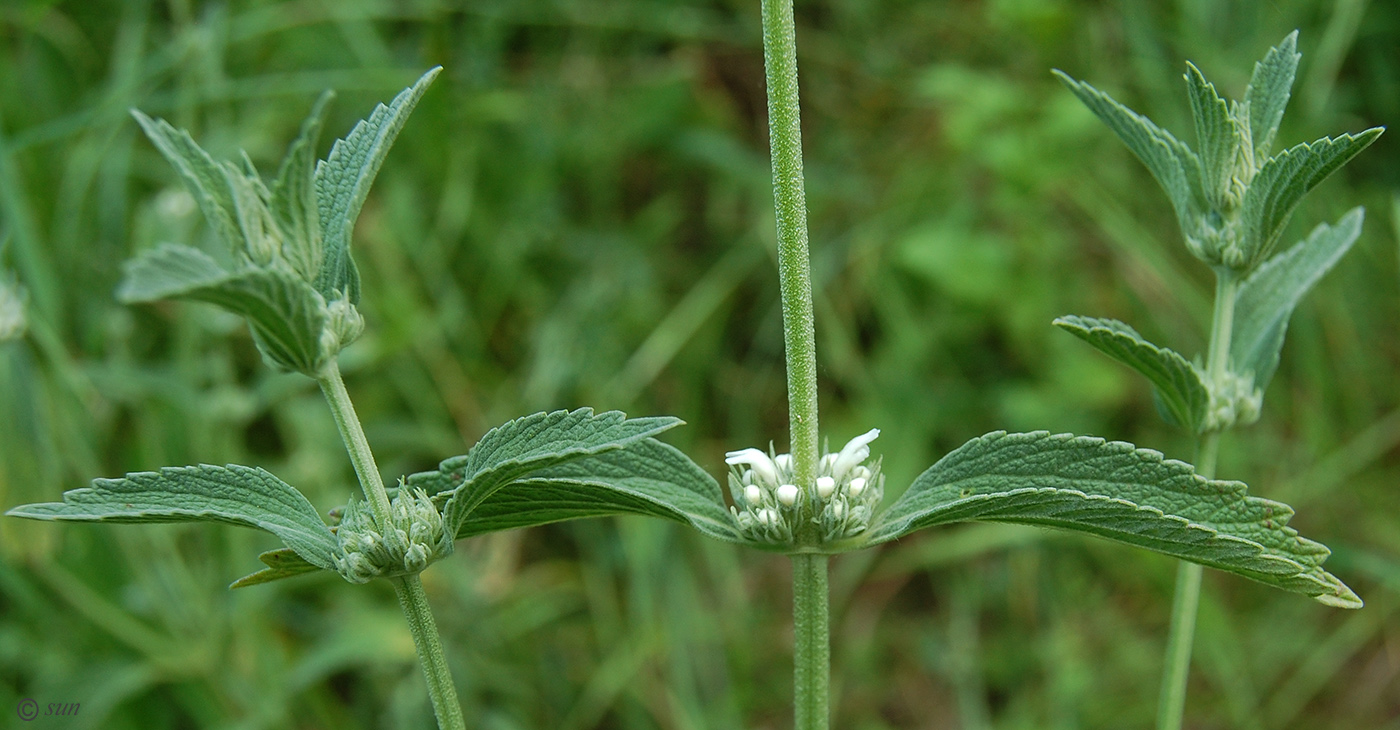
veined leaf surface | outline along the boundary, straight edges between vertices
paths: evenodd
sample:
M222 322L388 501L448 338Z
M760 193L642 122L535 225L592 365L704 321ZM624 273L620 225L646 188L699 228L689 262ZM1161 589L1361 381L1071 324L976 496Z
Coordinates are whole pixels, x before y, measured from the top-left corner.
M1242 482L1203 479L1190 465L1126 443L1064 434L995 432L969 441L924 472L873 526L867 543L878 544L926 527L951 522L977 520L1040 525L1086 533L1145 548L1237 574L1339 607L1359 608L1361 600L1337 578L1320 568L1330 552L1324 545L1302 537L1286 524L1294 512L1286 505L1248 495Z
M157 472L135 472L118 479L96 478L89 487L64 492L63 502L28 504L9 510L6 515L31 519L88 522L143 523L211 521L255 527L275 534L303 560L318 567L333 569L332 556L337 544L335 537L306 498L294 488L261 468L233 465L224 466L200 465L184 467L166 467Z

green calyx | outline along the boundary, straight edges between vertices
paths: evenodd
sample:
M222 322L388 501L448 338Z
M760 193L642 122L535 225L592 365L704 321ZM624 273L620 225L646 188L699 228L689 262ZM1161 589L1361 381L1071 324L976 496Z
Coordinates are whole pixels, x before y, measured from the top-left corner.
M446 529L441 515L430 497L421 489L413 490L401 488L391 503L387 524L378 524L363 502L353 501L344 509L342 520L336 532L338 544L334 556L335 569L350 583L366 583L375 578L411 575L419 573L432 563L452 553L454 545L451 533Z

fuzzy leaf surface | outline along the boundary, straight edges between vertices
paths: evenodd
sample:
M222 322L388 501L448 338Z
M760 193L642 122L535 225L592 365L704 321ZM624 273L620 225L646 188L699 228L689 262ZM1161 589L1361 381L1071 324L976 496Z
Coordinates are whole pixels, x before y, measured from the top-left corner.
M187 132L178 130L164 120L151 118L134 108L131 113L147 136L167 160L174 166L217 237L233 252L242 249L242 237L236 221L236 212L233 194L224 167L194 142Z
M455 534L459 539L485 533L581 518L626 514L649 515L688 524L708 536L727 541L741 540L733 518L725 506L718 482L680 451L655 439L647 438L618 449L541 469L495 490L467 515Z
M436 472L422 472L408 477L408 486L423 489L432 495L453 491L443 510L444 522L455 530L491 494L508 483L538 470L614 450L655 435L681 424L681 420L671 417L628 418L618 410L595 414L589 407L576 410L539 413L513 420L491 430L465 455L443 460Z
M441 70L437 67L428 71L412 86L398 94L388 105L378 104L368 118L356 124L346 137L335 142L327 158L317 165L314 182L324 249L324 255L316 281L316 288L328 301L338 298L335 292L345 292L353 303L359 302L359 276L350 253L351 236L356 219L387 153L422 95Z
M324 569L308 562L289 547L262 553L258 558L268 567L255 573L245 576L230 584L231 589L246 587L320 571Z
M1360 235L1365 211L1359 207L1348 212L1333 225L1320 224L1302 241L1260 265L1241 285L1234 312L1231 348L1231 367L1239 373L1254 372L1254 386L1261 391L1266 388L1277 367L1289 320L1295 308L1308 291L1344 256Z
M214 521L254 527L273 533L307 562L320 568L333 568L332 556L338 542L307 499L295 489L262 468L233 465L222 466L202 465L183 467L166 467L157 472L135 472L118 479L96 478L90 487L64 492L62 502L24 505L8 511L7 515L32 519L83 522L144 523Z
M1252 140L1256 159L1261 161L1267 158L1289 99L1301 54L1296 50L1297 30L1291 33L1277 46L1271 49L1260 62L1256 63L1244 100L1248 107Z
M1133 111L1087 83L1075 80L1055 69L1056 76L1117 135L1146 166L1169 196L1179 219L1185 224L1202 211L1204 199L1200 159L1186 145L1145 117Z
M117 292L118 298L127 303L172 299L183 299L209 302L247 318L260 350L269 362L281 368L307 373L317 373L323 359L319 338L326 324L326 310L322 298L292 271L281 268L256 269L228 272L210 257L196 249L170 244L164 244L125 264L125 277Z
M319 274L322 257L322 236L315 190L316 147L329 104L335 96L333 92L327 90L316 102L308 117L303 123L297 139L290 145L271 187L271 209L285 237L282 254L304 280L311 281Z
M1239 142L1235 122L1231 117L1227 103L1194 65L1188 62L1186 76L1192 113L1195 125L1202 176L1202 187L1209 203L1216 209L1220 209L1231 184Z
M1156 346L1143 338L1130 326L1117 320L1092 318L1071 315L1055 319L1053 324L1077 336L1110 357L1144 375L1155 386L1161 403L1174 423L1194 433L1199 431L1205 422L1209 401L1209 390L1200 371L1191 363L1174 351Z
M1190 465L1129 444L1067 434L994 432L967 442L924 472L870 531L869 544L891 540L922 528L945 523L975 520L1040 525L1090 534L1148 549L1237 574L1335 606L1357 608L1361 600L1338 579L1320 568L1330 552L1325 546L1302 537L1286 525L1293 512L1287 505L1247 495L1244 483L1203 479Z
M1325 137L1310 143L1299 144L1268 160L1253 179L1245 195L1242 214L1245 234L1243 244L1246 260L1252 263L1259 261L1270 254L1296 206L1303 196L1373 142L1382 132L1382 128L1373 128L1356 135L1344 134L1334 139Z

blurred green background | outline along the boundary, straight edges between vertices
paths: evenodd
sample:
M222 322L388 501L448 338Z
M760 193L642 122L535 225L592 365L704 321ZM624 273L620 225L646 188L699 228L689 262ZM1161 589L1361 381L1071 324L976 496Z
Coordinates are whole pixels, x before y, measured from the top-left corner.
M354 251L364 277L367 335L341 358L350 390L386 474L410 473L462 452L492 425L535 410L582 406L680 416L690 424L666 437L719 476L724 450L785 439L786 417L757 0L598 0L195 2L189 0L0 2L0 260L28 289L29 334L0 346L0 508L51 499L96 477L197 462L261 464L306 492L321 510L343 503L355 485L333 423L313 383L263 368L243 324L205 305L118 306L112 296L123 259L160 241L202 242L208 234L177 178L126 113L133 106L187 128L216 156L247 152L270 172L320 89L340 91L321 147L434 64L446 69L407 126L360 218ZM1190 58L1231 97L1241 95L1254 61L1293 28L1301 29L1302 70L1280 138L1284 145L1400 120L1400 14L1390 2L990 0L961 2L828 0L797 3L825 432L834 445L878 425L890 499L936 457L995 428L1088 432L1190 457L1189 441L1159 422L1146 384L1048 323L1062 313L1117 317L1188 355L1203 350L1211 276L1184 251L1170 207L1145 169L1048 72L1054 66L1097 85L1190 141L1182 70ZM272 537L223 526L60 526L1 519L0 725L12 727L17 700L82 703L79 715L25 726L76 728L423 728L432 721L409 635L387 584L356 588L329 574L230 592ZM1400 292L1397 137L1394 130L1304 202L1288 240L1363 203L1369 218L1357 247L1300 307L1259 424L1225 438L1219 473L1299 509L1293 525L1336 550L1329 566L1368 601L1349 613L1222 574L1208 573L1187 715L1189 728L1400 728ZM714 543L673 525L635 518L572 523L471 539L425 575L470 725L479 728L782 728L790 725L790 593L787 561ZM973 525L938 530L833 561L834 728L1143 728L1152 723L1175 569L1173 561L1126 547L1035 529Z

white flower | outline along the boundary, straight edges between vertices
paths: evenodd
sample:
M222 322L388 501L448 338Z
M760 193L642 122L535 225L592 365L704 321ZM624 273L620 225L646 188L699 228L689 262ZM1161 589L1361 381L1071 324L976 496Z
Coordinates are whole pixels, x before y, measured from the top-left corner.
M850 469L864 462L870 455L869 444L879 436L879 429L872 429L867 432L850 440L836 457L831 467L831 476L839 482Z
M726 463L732 465L747 465L752 469L759 480L769 484L776 484L779 480L777 467L770 456L757 448L748 448L741 450L726 453Z

